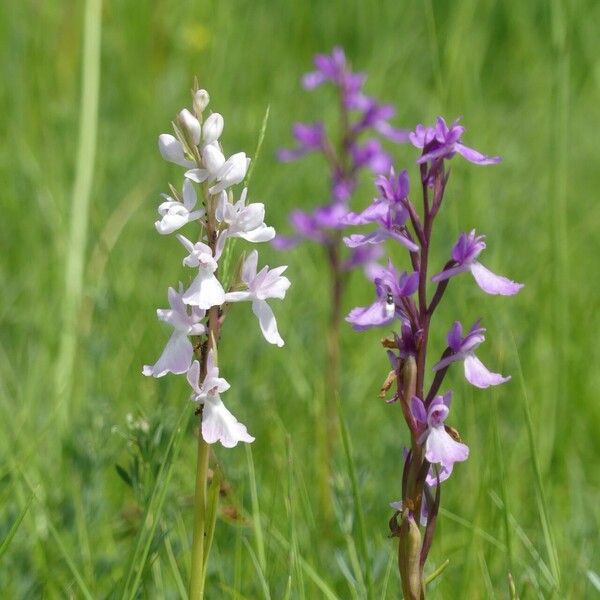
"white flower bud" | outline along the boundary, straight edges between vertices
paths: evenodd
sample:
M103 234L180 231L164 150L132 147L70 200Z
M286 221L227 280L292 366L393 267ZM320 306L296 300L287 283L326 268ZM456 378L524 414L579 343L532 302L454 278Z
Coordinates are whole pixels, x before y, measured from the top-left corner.
M182 145L175 137L169 134L160 134L158 143L161 156L166 160L187 168L190 169L196 165L193 161L186 159Z
M199 116L206 108L209 105L210 97L207 91L203 89L200 89L195 92L193 100L193 105L195 113Z
M202 158L205 167L211 175L216 174L225 162L225 158L219 148L214 144L210 144L205 146L202 152Z
M203 124L202 128L203 144L205 145L210 144L218 140L222 133L224 125L224 118L218 113L212 113Z
M197 118L187 109L180 110L178 117L178 123L182 130L188 141L191 141L194 146L198 145L200 141L201 131L201 127Z

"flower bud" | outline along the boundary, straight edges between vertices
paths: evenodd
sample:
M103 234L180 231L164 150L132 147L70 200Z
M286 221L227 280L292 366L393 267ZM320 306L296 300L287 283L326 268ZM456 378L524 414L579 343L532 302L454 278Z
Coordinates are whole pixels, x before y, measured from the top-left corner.
M197 118L193 116L189 110L183 108L178 115L178 123L187 140L192 143L192 145L196 146L200 143L201 127Z
M166 160L187 168L192 168L196 165L194 162L186 158L182 144L173 136L169 134L160 134L158 142L159 150L162 157Z
M224 164L225 160L224 156L217 146L213 144L208 144L210 145L205 146L202 152L202 157L205 168L212 174L216 173Z
M413 517L409 515L404 521L399 532L399 541L398 560L399 570L401 575L403 595L405 599L418 600L424 597L423 583L420 562L420 555L422 544L422 537L418 526Z
M223 117L218 113L212 113L203 124L202 128L203 144L207 145L217 141L222 133L224 125Z
M199 89L194 93L193 102L193 107L196 114L198 117L205 110L209 103L210 97L207 91L203 89Z

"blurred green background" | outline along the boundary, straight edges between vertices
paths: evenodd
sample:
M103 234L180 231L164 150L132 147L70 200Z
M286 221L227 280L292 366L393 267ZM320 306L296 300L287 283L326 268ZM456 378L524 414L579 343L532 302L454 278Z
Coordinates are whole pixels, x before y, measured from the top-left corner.
M106 0L102 5L101 60L97 138L88 217L80 208L85 194L85 169L75 189L86 2L6 0L0 4L0 199L0 282L0 594L2 598L121 598L126 577L132 597L183 598L188 577L195 450L192 410L183 378L144 379L140 365L156 359L168 335L153 314L166 301L166 288L184 275L179 244L156 234L153 227L160 192L181 181L181 171L161 161L155 140L189 98L194 75L211 92L211 108L225 115L224 150L253 153L267 105L271 113L262 151L252 177L250 197L267 203L268 223L286 233L289 209L316 206L327 194L326 168L315 156L289 166L276 163L274 149L289 144L292 121L335 118L335 107L327 91L301 92L298 78L311 67L312 55L342 45L355 69L368 72L367 92L398 107L397 126L462 116L468 145L505 157L501 166L480 168L456 159L432 257L441 266L458 231L475 227L489 236L484 264L527 285L515 298L484 297L467 277L455 280L435 321L434 342L440 345L451 321L483 319L489 334L480 356L492 369L513 375L512 382L491 391L473 390L455 368L447 381L456 393L452 421L472 450L443 489L441 517L427 572L450 559L449 566L431 586L431 598L508 598L507 572L512 572L520 598L591 598L600 595L600 546L598 542L600 459L599 240L600 5L596 0L318 1L221 0L217 2ZM389 367L376 331L358 333L343 327L343 381L341 400L361 502L353 495L347 462L340 443L334 472L335 522L329 533L319 526L317 429L323 394L324 333L328 294L326 266L318 247L304 246L282 256L265 246L261 259L271 265L287 263L293 284L285 301L273 304L286 345L282 350L265 344L247 306L239 308L225 326L220 361L232 388L225 401L257 438L251 449L215 450L228 484L209 567L208 598L364 598L365 561L371 566L376 598L399 598L394 541L388 538L389 503L400 496L401 450L407 438L399 410L375 398ZM369 302L373 292L357 272L344 302L344 309ZM69 304L78 290L64 288L68 255L75 274L81 260L83 301L78 311ZM94 156L93 118L84 125L82 166ZM413 149L393 146L394 159L416 176ZM372 198L372 182L366 179L357 198L363 205ZM91 54L98 21L91 19L88 40ZM361 542L358 514L364 516L367 548ZM93 116L93 85L86 100ZM74 210L77 228L69 236Z

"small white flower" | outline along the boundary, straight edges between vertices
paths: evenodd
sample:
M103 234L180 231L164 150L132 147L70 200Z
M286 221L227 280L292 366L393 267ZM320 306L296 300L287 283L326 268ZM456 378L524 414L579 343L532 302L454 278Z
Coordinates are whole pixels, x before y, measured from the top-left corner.
M207 181L214 184L209 189L210 195L217 195L226 189L243 181L250 163L250 159L246 157L244 152L237 153L225 160L224 156L216 143L212 143L203 148L202 153L202 157L204 168L194 168L187 171L184 176L196 182L200 183Z
M207 310L213 306L223 304L225 293L221 284L214 274L217 268L217 263L209 246L201 242L194 243L178 233L177 238L190 254L182 260L184 265L192 268L199 267L199 273L188 288L183 294L182 299L185 304Z
M226 192L222 192L216 212L216 217L219 222L227 224L227 228L220 235L217 242L217 255L221 253L225 242L228 237L238 237L254 243L270 241L275 237L275 229L264 224L265 210L264 203L255 203L245 204L247 195L247 188L244 188L239 200L234 205L228 201Z
M285 344L279 333L275 317L272 310L265 300L272 298L283 299L291 281L282 275L288 266L281 266L271 270L266 266L257 273L258 254L255 249L247 257L242 268L242 280L247 286L248 290L225 293L225 302L251 301L253 311L257 318L263 335L267 341L280 347Z
M219 370L214 361L214 354L211 348L207 358L207 370L206 375L201 385L199 385L200 365L198 361L193 362L187 374L187 379L193 391L191 398L194 401L203 405L202 416L202 435L205 441L210 444L219 442L225 447L230 448L236 446L239 441L250 443L256 439L248 433L246 426L239 422L225 406L219 395L229 389L230 385L224 378L219 377Z
M156 229L161 235L169 234L179 229L189 222L196 220L202 217L205 211L201 209L194 211L197 201L197 197L192 182L185 178L182 191L183 203L165 194L161 194L165 201L160 204L158 208L159 215L163 218L155 222Z
M233 155L225 162L214 176L215 184L208 190L211 194L215 195L226 189L243 181L250 163L250 159L246 157L244 151Z
M193 357L193 346L188 336L195 335L201 335L205 333L206 329L204 324L200 322L205 317L205 311L193 307L190 314L182 299L182 287L180 283L179 292L172 288L168 288L169 309L157 309L157 315L159 319L173 326L173 332L168 341L163 352L157 362L153 365L144 365L143 374L147 376L162 377L168 372L179 374L187 372Z

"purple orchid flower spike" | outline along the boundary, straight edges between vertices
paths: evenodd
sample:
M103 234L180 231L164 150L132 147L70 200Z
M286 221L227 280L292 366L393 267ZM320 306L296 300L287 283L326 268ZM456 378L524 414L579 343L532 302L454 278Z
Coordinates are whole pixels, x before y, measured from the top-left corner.
M499 385L510 380L510 376L503 376L497 373L490 372L474 354L475 350L485 341L485 328L480 327L480 321L475 322L466 336L462 337L463 328L460 322L456 321L451 328L447 336L448 346L452 353L438 362L432 369L436 372L444 369L454 362L463 361L465 377L472 385L483 389L495 385Z
M351 324L356 331L385 325L391 323L396 317L407 318L402 307L402 298L413 294L418 286L418 272L398 274L390 260L387 267L380 267L374 281L377 298L373 304L365 307L358 307L352 310L345 319Z
M423 567L432 544L440 502L441 485L451 476L455 463L468 459L469 451L455 430L444 424L450 410L450 393L443 396L438 394L450 364L462 360L466 378L473 385L482 388L503 383L511 378L488 370L475 355L475 350L484 340L485 331L477 322L463 338L461 323L456 322L448 335L448 346L431 372L428 363L432 317L443 298L450 278L466 271L471 272L480 288L489 294L514 295L524 286L491 272L477 260L485 246L484 238L473 231L461 234L443 271L431 277L428 268L433 241L433 227L442 206L449 177L446 161L458 153L471 162L478 164L493 164L499 162L499 157L488 157L464 145L461 140L465 129L456 122L449 127L440 117L435 127L417 126L409 140L423 152L419 158L422 205L421 210L409 199L409 180L406 172L375 178L379 193L370 206L360 212L348 212L344 223L354 226L376 224L376 231L347 236L342 239L351 248L383 247L383 241L397 242L407 251L413 273L398 275L390 262L387 268L370 268L367 277L374 279L377 297L373 304L353 309L345 319L357 330L391 324L396 317L400 322L391 335L381 339L391 366L380 389L379 397L384 399L395 383L396 391L385 402L399 407L410 432L411 450L405 456L402 480L402 499L391 506L403 514L399 520L397 512L390 521L391 535L399 537L398 560L403 597L422 598L424 590ZM364 114L362 123L371 123L371 119L386 118L391 114L386 106L371 106L372 113ZM428 289L430 280L438 284L433 291Z
M442 117L438 117L435 127L429 127L419 124L409 136L409 140L414 146L423 150L422 156L417 160L417 164L421 164L438 159L450 159L457 153L472 163L481 165L496 164L503 160L498 156L487 156L463 144L461 138L465 130L456 119L449 128Z
M362 139L363 134L374 132L396 143L408 142L409 131L396 128L389 123L395 112L392 106L379 104L375 99L365 95L362 89L366 78L363 74L351 72L342 48L335 48L330 55L316 55L315 62L316 71L307 74L303 79L305 89L312 90L327 82L336 87L341 99L340 110L345 129L340 133L341 143L329 140L324 123L320 122L309 124L298 123L294 125L292 131L297 144L295 148L278 150L278 157L283 162L293 161L310 152L321 152L330 169L331 193L329 203L317 209L311 214L303 213L303 218L299 220L297 212L292 213L290 220L296 235L289 237L280 236L273 241L275 247L282 250L290 248L303 239L315 241L328 247L340 242L335 230L343 229L347 224L344 220L349 211L348 204L354 194L360 172L367 169L375 174L388 173L392 164L391 158L377 138Z
M465 461L469 455L469 448L464 444L455 440L446 430L444 423L449 413L451 398L451 391L444 395L436 396L427 409L421 399L416 396L412 398L411 405L412 414L423 430L419 439L419 443L425 443L425 459L432 464L439 464L449 475L452 471L455 462Z
M486 247L483 236L477 236L474 229L468 234L462 232L452 251L452 259L455 263L432 277L432 282L440 282L448 279L463 272L470 271L479 287L485 292L492 295L513 295L519 292L524 285L494 273L477 261L478 256Z
M351 248L355 248L368 244L380 244L389 239L395 239L411 252L416 252L419 248L406 234L405 225L409 215L405 203L409 190L408 174L403 170L396 179L392 168L389 178L380 175L376 180L381 195L374 200L372 204L360 213L349 213L345 218L345 222L349 225L361 225L371 223L376 223L380 226L376 231L366 234L353 234L344 238L344 243Z

